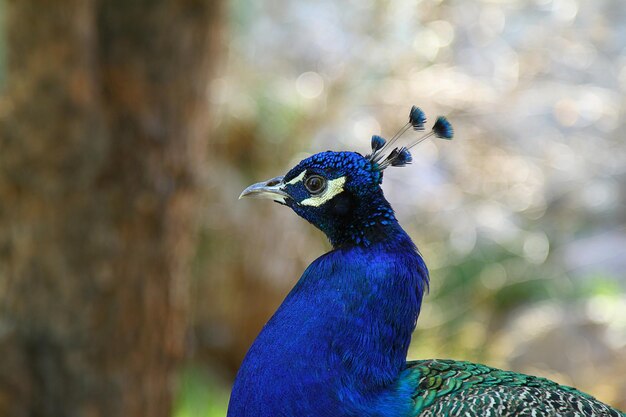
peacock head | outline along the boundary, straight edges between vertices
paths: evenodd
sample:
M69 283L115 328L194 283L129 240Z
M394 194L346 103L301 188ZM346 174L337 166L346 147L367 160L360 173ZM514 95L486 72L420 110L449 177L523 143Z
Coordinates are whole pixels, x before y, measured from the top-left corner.
M427 138L433 136L444 139L451 139L453 135L452 127L444 116L438 117L431 131L404 146L394 146L400 137L411 128L418 131L423 130L426 119L424 113L414 105L409 114L409 122L388 141L375 134L371 140L372 153L365 156L355 152L339 152L329 151L318 153L301 161L285 175L252 185L241 193L240 198L247 197L267 198L289 207L302 217L324 232L335 247L348 244L367 245L384 236L387 229L396 222L392 209L384 197L381 187L383 172L386 168L404 166L412 161L410 149Z

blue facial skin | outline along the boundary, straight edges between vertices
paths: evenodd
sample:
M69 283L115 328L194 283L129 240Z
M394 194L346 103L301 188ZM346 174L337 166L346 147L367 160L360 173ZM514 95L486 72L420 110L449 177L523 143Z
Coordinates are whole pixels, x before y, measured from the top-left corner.
M234 384L227 417L326 416L404 416L410 414L412 385L402 377L410 341L428 282L428 271L414 244L398 223L380 187L382 175L370 161L357 153L328 151L314 155L304 160L286 174L283 181L287 183L306 170L308 175L317 174L329 180L346 177L343 191L319 207L298 204L311 196L302 181L284 187L289 196L284 203L325 233L334 248L312 263L254 342L242 364Z

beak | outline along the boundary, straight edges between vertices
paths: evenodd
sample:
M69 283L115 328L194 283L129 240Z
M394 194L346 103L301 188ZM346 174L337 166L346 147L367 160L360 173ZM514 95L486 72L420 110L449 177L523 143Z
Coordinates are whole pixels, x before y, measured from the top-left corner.
M283 190L284 184L282 176L271 179L267 181L254 184L248 187L240 194L239 199L246 197L269 199L273 200L282 204L285 204L286 198L291 197Z

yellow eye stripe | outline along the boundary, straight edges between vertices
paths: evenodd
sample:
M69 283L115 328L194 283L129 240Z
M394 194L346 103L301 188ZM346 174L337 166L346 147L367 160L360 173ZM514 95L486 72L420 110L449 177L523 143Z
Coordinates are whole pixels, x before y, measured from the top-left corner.
M304 170L297 176L285 184L292 185L293 185L303 180L304 177L306 173L306 170Z
M302 205L316 207L318 207L327 202L337 195L342 192L346 180L345 176L332 180L328 180L327 183L326 188L322 194L305 199L298 204ZM306 174L306 169L297 176L285 184L294 185L303 180Z
M327 185L326 188L322 194L308 198L300 202L300 205L318 207L327 202L340 193L344 190L343 187L346 180L345 176L336 179L327 181Z

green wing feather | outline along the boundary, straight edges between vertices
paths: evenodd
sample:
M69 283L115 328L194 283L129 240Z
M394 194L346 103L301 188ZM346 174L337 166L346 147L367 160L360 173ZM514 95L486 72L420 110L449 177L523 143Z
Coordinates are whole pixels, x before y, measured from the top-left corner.
M582 417L594 416L603 417L626 417L626 415L571 387L561 385L546 379L497 369L474 363L438 359L408 362L403 379L415 387L413 397L413 417L456 416L471 417L475 416L494 417L522 416L537 417L555 416Z

